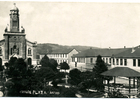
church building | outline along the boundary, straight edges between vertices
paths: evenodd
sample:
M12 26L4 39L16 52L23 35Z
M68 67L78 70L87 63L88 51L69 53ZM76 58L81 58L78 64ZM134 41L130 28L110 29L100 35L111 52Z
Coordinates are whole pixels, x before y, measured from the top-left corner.
M2 40L0 40L0 65L4 65L7 61L8 62L11 57L14 57L21 58L25 59L28 65L35 64L36 64L37 61L36 56L36 51L37 43L35 42L31 42L26 39L25 29L24 29L22 25L20 30L20 23L19 10L14 3L14 9L13 7L10 11L10 25L5 28L3 36L4 36L4 39Z

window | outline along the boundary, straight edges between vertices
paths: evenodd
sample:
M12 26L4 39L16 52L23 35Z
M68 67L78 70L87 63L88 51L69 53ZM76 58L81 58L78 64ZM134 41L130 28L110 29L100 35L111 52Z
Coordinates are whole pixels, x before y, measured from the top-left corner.
M90 63L93 63L93 58L90 58Z
M133 59L133 66L136 66L136 59Z
M73 56L72 58L72 62L75 62L75 58Z
M123 65L123 59L120 59L120 65Z
M116 64L119 65L119 62L118 61L120 60L116 59Z
M127 59L124 59L124 65L127 66Z
M17 26L17 22L13 22L13 26Z
M108 58L106 58L106 63L108 63Z
M138 59L138 65L140 68L140 59Z
M31 48L29 48L28 51L28 55L31 55Z
M32 59L30 58L28 58L28 65L32 65Z
M80 58L77 58L77 61L80 62Z
M109 58L109 63L111 63L111 58Z
M19 55L19 48L17 48L17 55Z
M115 65L115 61L113 57L113 65Z

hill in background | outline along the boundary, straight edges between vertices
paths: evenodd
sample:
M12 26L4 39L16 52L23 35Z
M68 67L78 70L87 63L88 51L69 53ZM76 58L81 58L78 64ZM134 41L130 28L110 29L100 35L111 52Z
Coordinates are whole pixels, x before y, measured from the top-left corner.
M41 43L37 45L37 53L40 54L45 54L50 53L54 50L61 49L71 49L75 48L77 51L81 51L91 48L95 49L98 47L86 46L81 46L77 45L73 46L62 45L56 44L46 43L42 43L41 45Z

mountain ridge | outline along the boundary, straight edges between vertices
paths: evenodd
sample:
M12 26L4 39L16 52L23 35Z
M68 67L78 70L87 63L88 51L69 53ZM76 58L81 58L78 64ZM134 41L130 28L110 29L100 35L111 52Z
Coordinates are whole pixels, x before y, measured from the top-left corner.
M40 54L45 54L50 53L54 50L61 49L76 49L78 51L82 51L90 48L97 49L98 49L98 47L90 46L74 45L70 45L72 46L66 45L62 45L50 43L41 43L37 44L37 53Z

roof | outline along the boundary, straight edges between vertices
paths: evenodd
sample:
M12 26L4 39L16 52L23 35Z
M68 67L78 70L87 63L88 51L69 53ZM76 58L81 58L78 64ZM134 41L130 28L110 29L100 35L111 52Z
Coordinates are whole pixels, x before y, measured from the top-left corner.
M133 58L140 57L140 47L138 46L134 48L130 48L127 50L122 52L115 55L113 56L116 57L129 58Z
M139 72L127 67L116 67L114 68L113 68L109 70L102 73L101 74L101 75L108 76L118 76L131 77L140 77L140 72Z
M36 42L32 42L26 39L26 41L32 44L36 44Z
M75 49L73 49L69 48L71 49L62 48L60 49L53 50L51 53L48 54L67 54L71 52L73 50Z
M88 49L77 54L73 55L73 57L94 57L99 55L107 57L109 57L116 54L124 51L128 49L129 48L121 48L119 49Z
M2 39L1 41L0 39L0 42L4 42L5 40L6 39Z

